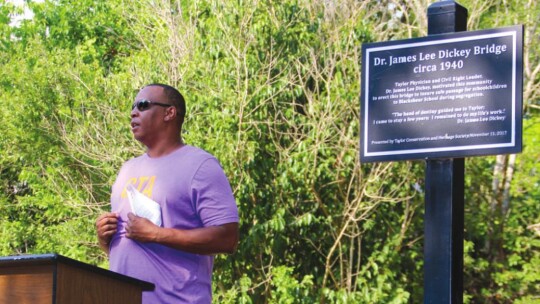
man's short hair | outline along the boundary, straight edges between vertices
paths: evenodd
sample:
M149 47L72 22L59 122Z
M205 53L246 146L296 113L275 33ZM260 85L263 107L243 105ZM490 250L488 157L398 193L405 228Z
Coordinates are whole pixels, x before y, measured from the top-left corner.
M185 100L181 93L175 88L169 85L158 83L153 83L145 86L146 87L153 86L157 86L163 88L164 93L170 103L176 107L177 109L180 120L180 127L183 124L186 113L186 109Z

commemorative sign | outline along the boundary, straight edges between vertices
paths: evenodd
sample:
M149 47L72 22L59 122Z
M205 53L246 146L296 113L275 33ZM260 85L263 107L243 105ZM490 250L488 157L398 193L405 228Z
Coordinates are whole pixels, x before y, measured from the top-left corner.
M471 156L517 153L522 151L522 52L522 25L504 28L436 35L413 39L366 44L362 46L361 147L361 162L386 161L431 158L451 158Z

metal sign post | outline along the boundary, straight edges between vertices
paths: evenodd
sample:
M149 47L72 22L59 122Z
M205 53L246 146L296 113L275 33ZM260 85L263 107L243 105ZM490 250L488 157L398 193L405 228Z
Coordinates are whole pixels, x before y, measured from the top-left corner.
M454 1L437 1L428 7L428 36L408 39L368 43L362 44L362 72L360 160L364 162L397 161L419 159L426 159L424 270L424 303L463 304L463 243L464 221L464 166L466 157L518 153L522 152L523 25L467 32L467 9Z
M425 234L424 247L424 303L463 303L463 241L464 219L464 159L459 157L454 159L427 159L426 166L425 220L424 225ZM465 31L467 22L467 11L464 7L453 1L440 1L431 5L428 9L428 35Z

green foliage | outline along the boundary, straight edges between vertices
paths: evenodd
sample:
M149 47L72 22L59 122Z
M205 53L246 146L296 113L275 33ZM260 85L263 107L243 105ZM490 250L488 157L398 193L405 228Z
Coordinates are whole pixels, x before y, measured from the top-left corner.
M17 27L9 26L10 14L21 9L10 5L0 5L0 96L6 101L0 111L3 128L0 143L0 255L54 252L106 267L106 256L100 252L95 241L94 220L108 205L110 188L121 162L142 152L142 147L133 141L128 127L129 106L138 87L151 82L167 82L179 88L187 99L188 111L183 138L189 143L206 149L218 157L231 181L241 215L241 242L236 254L216 257L213 288L215 303L421 303L423 295L423 162L360 164L358 155L361 43L425 35L425 7L393 1L317 1L285 0L277 4L271 1L124 1L62 0L28 4L36 16ZM504 210L496 172L500 157L478 157L466 161L465 301L469 303L534 303L539 293L539 236L540 212L538 123L538 75L533 73L540 62L537 46L531 45L527 58L530 73L526 73L524 152L516 158L509 184L509 208ZM539 12L536 4L527 11L495 1L469 1L471 29L532 22L531 12Z

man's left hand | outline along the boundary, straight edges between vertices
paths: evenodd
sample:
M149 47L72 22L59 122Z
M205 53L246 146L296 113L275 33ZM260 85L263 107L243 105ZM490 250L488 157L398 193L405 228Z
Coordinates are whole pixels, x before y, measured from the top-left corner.
M127 214L129 220L126 227L126 236L131 239L142 242L154 242L156 239L160 228L154 224L149 220L145 218L137 216L131 212Z

